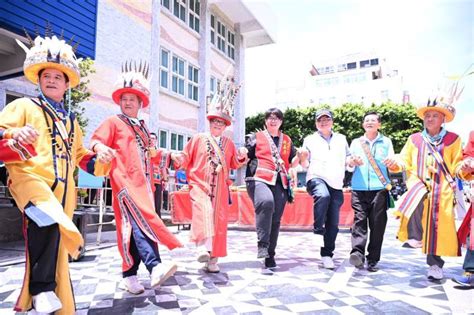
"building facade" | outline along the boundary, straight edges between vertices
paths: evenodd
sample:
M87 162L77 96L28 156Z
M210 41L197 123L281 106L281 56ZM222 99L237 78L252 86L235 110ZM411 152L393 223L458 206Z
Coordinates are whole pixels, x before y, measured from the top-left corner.
M62 29L66 30L65 37L74 34L81 35L79 45L87 44L82 50L78 49L78 56L93 58L96 73L89 75L91 98L83 104L89 122L86 131L86 144L93 131L106 117L118 113L119 109L112 101L111 96L122 65L127 60L147 61L150 65L151 79L151 105L141 113L151 130L158 134L160 147L172 150L181 150L191 135L207 130L206 103L226 74L234 76L236 82L243 82L245 75L245 50L251 47L273 43L272 22L266 19L262 3L256 4L251 1L237 0L179 0L127 1L123 0L51 1L45 3L5 0L1 4L0 54L7 53L17 59L16 63L5 61L0 62L0 109L17 96L36 96L35 87L27 82L21 75L21 66L25 55L14 42L15 38L25 41L23 27L32 35L36 25L40 27L39 34L44 35L44 21L49 21L55 33L59 34ZM245 123L244 84L236 100L233 126L226 132L239 146L244 142ZM9 48L6 52L2 51L2 47ZM3 68L10 69L2 72Z
M310 69L310 76L306 71L303 75L304 79L297 81L293 80L292 85L286 84L280 84L276 92L276 105L281 108L295 107L299 106L328 104L332 106L338 106L348 103L361 103L365 105L378 104L390 101L397 103L404 103L409 102L409 92L403 87L403 78L399 71L389 64L385 58L375 53L359 53L339 57L321 62L315 62Z

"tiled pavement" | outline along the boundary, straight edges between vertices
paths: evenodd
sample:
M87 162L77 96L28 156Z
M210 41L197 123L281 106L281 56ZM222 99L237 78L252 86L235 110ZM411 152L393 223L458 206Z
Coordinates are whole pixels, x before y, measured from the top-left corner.
M201 270L201 264L195 261L196 253L189 244L186 249L180 249L170 252L162 247L161 254L164 261L172 259L179 263L179 271L158 290L147 289L143 294L135 296L121 290L118 286L121 276L120 258L115 246L89 250L83 260L71 264L71 276L76 297L77 314L233 314L414 314L437 313L474 313L474 290L468 290L457 287L449 278L461 271L462 258L446 258L445 281L427 281L425 258L418 250L403 249L394 237L397 221L391 218L386 235L379 271L374 273L356 269L349 264L348 259L350 248L350 233L341 231L338 236L334 271L322 269L316 235L306 232L282 232L277 250L277 268L272 271L262 268L262 262L256 259L256 236L254 231L229 230L229 256L220 261L221 274L207 274ZM13 305L19 293L23 273L24 263L0 267L0 314L11 314ZM145 286L149 286L149 276L143 265L139 271L139 277ZM187 238L188 231L181 231L178 235L184 242Z

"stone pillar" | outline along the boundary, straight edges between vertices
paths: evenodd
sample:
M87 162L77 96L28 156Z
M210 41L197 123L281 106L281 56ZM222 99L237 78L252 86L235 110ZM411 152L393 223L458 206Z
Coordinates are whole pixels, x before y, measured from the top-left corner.
M237 148L243 146L245 141L245 103L244 99L245 95L245 40L241 34L241 25L236 23L235 32L236 30L235 39L235 48L236 52L235 59L235 73L234 77L237 83L243 83L236 98L234 112L235 119L234 132L234 141ZM241 185L244 183L245 167L238 169L236 176L235 185Z
M199 79L199 102L198 121L197 132L203 132L206 130L206 119L207 97L210 93L210 54L211 50L210 35L210 18L211 14L209 8L207 0L200 0L200 31L199 52L199 56L198 58L200 70Z
M150 85L150 91L151 95L150 104L150 116L148 124L150 131L158 134L160 105L160 95L159 91L160 85L159 81L160 79L160 57L161 52L160 47L160 19L161 5L160 0L153 0L152 5L152 19L151 34L150 65L150 71L149 75L151 76Z

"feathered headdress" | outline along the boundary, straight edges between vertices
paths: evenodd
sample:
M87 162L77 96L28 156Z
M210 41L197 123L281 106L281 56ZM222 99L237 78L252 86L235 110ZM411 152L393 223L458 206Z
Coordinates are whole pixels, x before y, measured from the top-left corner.
M236 84L233 77L226 76L223 84L221 83L217 85L217 90L212 99L208 105L207 112L207 119L218 118L225 120L227 126L231 125L234 108L235 99L240 89L241 84Z
M71 46L72 42L72 38L67 44L62 35L59 39L52 33L51 27L48 23L47 25L44 39L38 35L33 41L27 32L25 32L31 46L31 48L27 48L23 43L16 39L17 44L26 52L26 57L23 68L26 78L35 84L38 84L38 75L41 70L48 68L56 69L62 72L68 76L70 89L78 85L80 81L80 76L79 61L76 57L74 51L77 47L78 43L73 47Z
M131 60L126 62L122 66L122 72L118 81L117 80L116 89L111 96L116 104L120 104L120 98L123 93L132 93L138 96L142 100L143 104L142 109L149 105L149 98L150 94L149 87L149 65L145 62L140 61L139 65L136 61Z
M456 113L455 104L458 100L464 89L465 88L459 88L459 81L457 81L450 85L449 88L443 90L438 88L437 94L432 97L428 99L426 106L419 107L417 110L417 114L419 118L423 119L426 112L432 110L437 111L445 115L445 122L449 122L453 120Z

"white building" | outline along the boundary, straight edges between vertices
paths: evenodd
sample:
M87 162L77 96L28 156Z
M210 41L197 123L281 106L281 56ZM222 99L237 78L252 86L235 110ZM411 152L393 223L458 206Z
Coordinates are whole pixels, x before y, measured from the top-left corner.
M403 87L403 79L396 68L392 67L383 56L373 53L359 53L344 56L321 62L314 62L309 73L301 74L306 78L297 84L287 84L279 82L276 92L276 106L282 109L290 107L326 104L333 106L339 106L346 103L361 103L365 105L380 104L389 101L397 103L405 103L409 101L409 94Z

